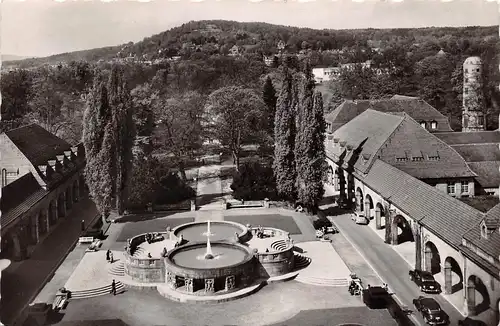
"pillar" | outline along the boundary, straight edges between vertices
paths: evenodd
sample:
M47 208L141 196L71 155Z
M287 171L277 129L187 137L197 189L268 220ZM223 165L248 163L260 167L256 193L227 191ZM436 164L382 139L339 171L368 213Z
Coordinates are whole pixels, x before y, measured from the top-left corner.
M59 201L59 196L58 199L56 200L57 202L57 204L59 217L64 217L66 216L66 212L65 197L67 196L63 196L63 199L61 204Z
M33 229L34 233L34 237L37 244L39 241L39 228L38 215L37 213L34 217L35 223L33 224L35 224Z
M79 201L79 188L77 183L73 183L73 200L75 203Z
M381 211L379 206L378 205L375 209L375 215L376 225L376 229L379 230L381 229Z
M364 209L366 218L369 220L371 219L371 218L370 214L371 216L370 202L369 200L365 200Z
M226 277L225 286L225 290L228 291L229 291L235 288L235 276L233 275Z
M205 279L205 293L214 293L214 279L212 278L210 279Z
M430 248L426 246L425 251L425 271L430 272L432 272L432 252L431 248Z
M50 230L50 205L49 207L46 211L45 219L47 232Z
M422 244L421 229L420 225L416 224L414 226L414 231L415 251L415 269L417 270L421 270L422 268Z
M466 306L468 309L468 315L472 316L476 316L477 315L475 307L476 306L475 293L475 287L474 283L469 280L467 283L466 292Z
M195 292L192 290L194 290L193 283L193 279L191 278L185 278L185 288L186 292L191 293Z
M392 211L388 211L390 212L385 216L385 243L389 244L391 243L392 225L393 215Z
M452 292L452 275L451 264L447 261L445 261L444 271L445 285L445 294L451 294Z
M66 190L66 192L65 205L67 210L71 209L72 205L72 201L71 186Z
M394 245L398 245L398 222L396 219L396 217L393 217L391 222L392 222L390 226L391 230L391 244Z

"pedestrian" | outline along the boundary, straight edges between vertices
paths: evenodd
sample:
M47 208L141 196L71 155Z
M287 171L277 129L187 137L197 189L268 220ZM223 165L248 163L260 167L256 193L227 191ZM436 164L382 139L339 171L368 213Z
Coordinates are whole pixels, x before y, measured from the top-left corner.
M108 263L110 260L110 255L111 251L109 250L107 250L106 255L106 259Z
M114 262L114 259L113 254L110 250L109 258L109 262L112 263Z
M111 293L114 295L116 295L116 284L114 279L113 278L111 285Z

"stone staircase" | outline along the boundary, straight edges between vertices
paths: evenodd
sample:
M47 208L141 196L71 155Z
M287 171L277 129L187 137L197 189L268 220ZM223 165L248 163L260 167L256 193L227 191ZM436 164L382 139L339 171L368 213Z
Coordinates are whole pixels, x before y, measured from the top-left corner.
M311 258L310 258L298 253L294 253L295 257L295 263L294 270L299 270L304 268L310 265L311 261ZM277 240L270 245L271 248L278 251L281 251L287 248L287 244L285 240Z
M132 256L138 258L143 258L147 257L147 254L145 249L139 246L140 247L137 247Z
M339 287L346 287L348 286L348 282L347 278L332 278L322 277L306 276L302 274L298 273L300 274L295 278L296 281L307 284L312 285L318 286Z
M111 284L105 286L93 289L76 291L71 291L71 296L70 300L74 300L90 298L104 295L111 294ZM124 284L117 280L116 285L116 292L119 293L124 292L125 288Z
M119 261L111 265L109 269L108 272L108 273L114 276L125 276L125 272L124 263L123 261Z

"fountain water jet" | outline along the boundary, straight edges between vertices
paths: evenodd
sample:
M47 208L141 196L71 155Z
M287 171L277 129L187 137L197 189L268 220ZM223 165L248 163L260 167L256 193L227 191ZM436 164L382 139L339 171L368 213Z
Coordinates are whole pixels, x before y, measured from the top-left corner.
M213 253L212 252L210 241L210 234L211 236L210 227L210 219L207 224L207 250L204 256L204 259L213 259L214 257Z

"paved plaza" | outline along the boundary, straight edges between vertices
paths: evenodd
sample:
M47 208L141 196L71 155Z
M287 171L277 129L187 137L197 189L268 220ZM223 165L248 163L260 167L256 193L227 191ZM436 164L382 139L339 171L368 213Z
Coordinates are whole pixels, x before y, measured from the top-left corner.
M122 252L128 238L142 233L164 231L169 226L173 228L183 223L211 220L215 211L219 220L231 221L247 225L279 228L289 233L294 241L296 252L311 259L311 264L300 270L297 279L278 283L270 283L251 295L230 302L203 304L179 303L161 296L155 286L146 289L128 288L117 296L106 294L84 299L71 300L67 308L60 314L51 316L50 324L59 325L249 325L337 325L345 323L358 323L376 326L391 326L397 324L386 310L370 310L363 303L360 297L351 296L347 290L347 277L352 271L365 278L370 284L380 284L381 282L341 233L332 236L332 242L316 241L315 232L309 217L304 214L278 208L215 210L217 199L212 197L209 204L214 210L160 214L146 214L123 217L111 225L100 251L85 254L78 264L64 262L61 267L64 273L56 272L57 277L48 284L38 297L35 302L51 302L58 287L65 286L69 289L80 291L108 286L112 279L123 280L120 276L110 275L110 270L119 269L123 261ZM142 254L149 252L153 255L165 245L169 250L172 243L144 244ZM106 263L105 252L112 249L116 261L112 264ZM208 193L219 186L212 181L200 186ZM257 246L262 249L267 246L265 240ZM76 250L83 250L86 246L77 246Z

